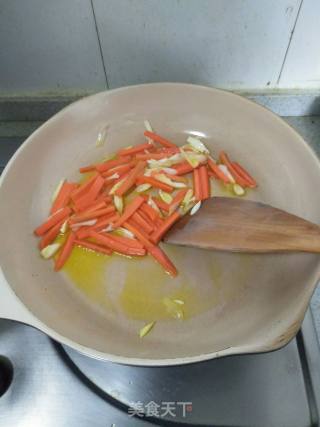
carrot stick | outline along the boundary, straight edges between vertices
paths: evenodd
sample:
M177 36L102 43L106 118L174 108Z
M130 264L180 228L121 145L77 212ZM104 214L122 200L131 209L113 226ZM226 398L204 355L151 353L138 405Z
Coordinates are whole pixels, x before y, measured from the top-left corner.
M151 144L147 143L142 143L144 144L139 144L131 148L123 149L119 150L118 154L119 156L132 155L148 149L151 148Z
M176 147L176 145L164 138L152 132L146 131L145 130L144 135L152 140L159 143L165 147L169 147L168 148L172 147Z
M154 223L153 223L148 215L140 208L138 211L139 213L146 222L152 227L154 227Z
M247 183L242 177L236 170L233 166L227 155L224 151L221 151L219 156L220 160L224 165L228 167L229 171L235 180L238 184L244 187L247 187L248 185Z
M176 277L178 272L177 271L176 267L174 265L168 257L162 250L160 247L156 246L152 246L152 247L148 249L148 251L155 259L158 262L163 266L164 270L168 273L173 277Z
M71 232L68 237L63 247L59 253L58 257L55 262L55 271L57 271L61 269L69 257L72 251L75 239L75 233Z
M65 207L58 211L54 214L49 217L46 221L34 230L34 232L37 236L41 236L45 234L48 230L55 226L56 224L62 220L65 220L71 213L71 208L69 207Z
M135 185L136 178L141 174L145 167L146 163L145 161L139 161L136 166L132 169L127 178L120 186L116 191L115 194L119 196L121 196L125 194L131 187Z
M230 183L230 181L229 179L212 159L208 159L208 164L215 177L216 177L225 183Z
M84 195L82 195L82 197L75 200L74 201L77 210L82 210L86 208L97 198L105 183L105 180L99 175L98 175L95 180Z
M186 181L187 181L185 177L177 175L166 173L168 172L162 171L160 172L163 173L169 178L173 181L181 182L186 183ZM157 173L159 173L158 171Z
M105 201L95 201L84 209L79 209L75 207L75 210L77 213L85 211L87 212L95 210L98 210L106 207L107 205Z
M199 167L200 184L201 184L202 200L208 199L210 196L210 189L209 178L207 168L205 165Z
M237 172L247 183L249 187L253 188L257 187L257 183L255 179L238 163L237 162L233 162L232 165Z
M73 224L80 222L86 221L88 220L97 218L107 214L115 211L116 210L114 206L112 205L102 209L96 210L91 210L79 213L70 218L69 222Z
M129 218L135 213L144 202L144 198L140 196L137 196L136 198L132 200L132 202L127 205L123 214L115 224L114 223L115 228L118 227L119 227Z
M169 211L170 207L171 206L158 198L153 197L153 199L157 206L161 209L167 212Z
M76 187L77 189L77 184L72 183L64 182L55 200L54 201L50 211L51 214L55 213L55 212L64 207L67 206L70 200L70 196L72 192Z
M163 152L159 153L138 153L136 156L137 159L142 160L151 160L149 159L159 160L161 159L170 157L171 153Z
M115 174L118 174L119 176L119 177L125 173L131 170L132 166L131 164L126 164L128 165L121 165L114 168L108 170L102 173L102 176L105 177L109 177Z
M185 161L171 167L177 171L177 175L184 175L193 171L195 169L186 161Z
M39 247L41 250L47 246L54 241L54 239L58 236L61 227L64 222L64 220L61 220L54 226L45 233L40 241L39 246Z
M84 239L89 237L90 233L90 231L94 231L98 232L102 230L115 221L119 218L119 213L109 215L105 216L99 218L95 225L82 227L78 230L76 231L76 235L78 239Z
M96 165L96 170L100 172L103 172L116 166L117 166L128 163L130 160L130 156L124 156L117 159L111 160L109 160L103 163Z
M109 234L109 237L115 241L117 241L129 247L138 248L144 248L144 246L138 240L117 235L113 234Z
M136 181L138 184L147 183L151 184L153 187L161 189L167 192L171 192L173 191L173 187L169 185L150 176L139 176L136 180Z
M71 198L74 202L79 198L85 194L89 189L93 183L96 179L98 175L96 174L89 179L89 180L82 184L76 189L71 193Z
M126 255L134 255L141 256L145 255L145 250L142 248L138 248L130 247L113 239L109 236L106 234L100 234L94 231L92 231L91 230L90 237L94 238L97 242L104 246L106 246L115 251Z
M90 165L83 167L79 168L79 172L82 173L87 173L95 170L96 168L96 166L94 165Z
M194 168L193 177L194 192L196 200L199 201L202 199L202 194L201 190L200 177L199 168L195 169Z
M110 255L112 254L112 250L106 247L103 247L94 243L80 240L76 240L75 239L74 244L82 247L88 249L108 255Z
M176 209L177 209L180 204L184 198L185 194L187 193L188 189L182 189L180 190L179 190L173 200L169 206L169 211L172 212Z
M147 214L150 219L150 220L155 221L159 216L158 212L149 205L146 203L145 203L141 205L141 210L145 213Z
M161 227L160 227L152 234L151 238L152 242L157 243L159 242L164 235L169 229L180 217L180 212L176 211L166 218Z
M138 213L140 212L135 212L132 216L132 218L141 228L144 231L148 234L150 234L154 229L154 227L149 225L149 223L145 221L143 217Z
M153 245L151 241L149 240L149 236L142 231L142 230L138 228L139 226L135 224L132 220L129 220L124 223L124 227L133 233L138 240L143 244L145 248L149 250Z

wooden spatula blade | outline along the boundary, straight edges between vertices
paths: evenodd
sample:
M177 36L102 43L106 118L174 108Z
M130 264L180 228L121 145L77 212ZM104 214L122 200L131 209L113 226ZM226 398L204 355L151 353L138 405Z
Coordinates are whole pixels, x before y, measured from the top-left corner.
M194 216L186 215L173 226L164 238L164 242L180 245L235 252L263 253L274 252L299 251L320 253L320 226L271 206L257 202L232 198L214 197L204 202L198 212Z

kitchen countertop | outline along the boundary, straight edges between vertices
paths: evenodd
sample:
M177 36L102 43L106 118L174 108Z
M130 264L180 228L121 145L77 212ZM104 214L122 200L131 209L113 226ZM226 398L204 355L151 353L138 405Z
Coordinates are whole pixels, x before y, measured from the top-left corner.
M25 139L31 133L38 127L41 125L42 121L0 121L0 173L7 162L14 152ZM320 116L295 116L293 117L283 117L284 120L298 131L301 135L310 145L320 158ZM319 343L320 341L320 285L319 283L311 301L311 307L317 332Z

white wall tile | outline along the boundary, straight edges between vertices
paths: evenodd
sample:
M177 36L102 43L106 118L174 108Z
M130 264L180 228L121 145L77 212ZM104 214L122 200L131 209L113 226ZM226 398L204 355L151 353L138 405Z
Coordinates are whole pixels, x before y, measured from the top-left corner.
M228 88L262 88L275 86L277 81L301 0L135 0L93 0L108 78L109 86L114 87L130 84L157 81L178 81L199 83Z
M93 90L106 89L106 83L93 16L90 0L27 0L0 0L0 94L53 92Z
M290 45L284 66L279 83L279 87L300 88L320 88L320 0L303 0L300 12Z

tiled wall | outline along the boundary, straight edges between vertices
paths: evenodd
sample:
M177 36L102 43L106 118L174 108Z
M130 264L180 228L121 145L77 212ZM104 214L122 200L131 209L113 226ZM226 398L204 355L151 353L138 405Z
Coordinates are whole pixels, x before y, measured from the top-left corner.
M320 0L91 0L0 0L0 94L31 94L73 93L99 90L137 83L159 81L182 81L235 89L320 88Z

